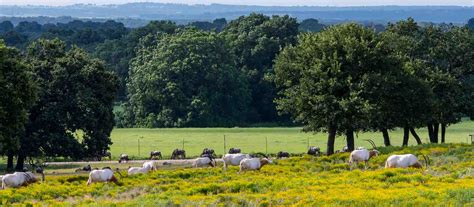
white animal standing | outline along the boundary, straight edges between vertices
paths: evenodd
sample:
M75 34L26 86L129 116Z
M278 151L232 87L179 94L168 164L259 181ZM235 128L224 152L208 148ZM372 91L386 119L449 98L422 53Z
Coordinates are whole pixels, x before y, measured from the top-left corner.
M357 166L358 162L365 162L365 169L367 169L367 167L369 159L373 157L378 155L379 153L378 151L374 149L369 151L370 150L364 149L359 149L351 152L349 160L349 164L352 171L353 164L354 162Z
M196 168L199 167L203 167L208 166L215 167L216 165L215 160L214 160L209 157L198 157L200 158L196 158L193 163L192 166Z
M246 154L238 153L236 154L225 154L222 159L223 159L224 165L224 170L226 170L228 165L237 166L239 166L242 159L247 158L251 158L250 155Z
M114 174L114 173L110 168L106 167L101 170L92 170L89 174L89 178L87 182L87 185L98 182L113 182L118 185L118 181Z
M7 174L3 176L2 177L1 182L2 180L2 189L9 188L7 187L12 187L14 188L22 186L26 186L29 184L34 183L38 181L37 177L31 172L16 172L12 174ZM44 181L44 174L42 178Z
M400 155L392 155L388 157L385 163L385 168L404 168L411 167L418 168L422 168L422 164L415 155L411 154L404 154Z
M266 158L245 158L241 160L240 165L240 169L239 173L240 173L247 170L260 170L263 166L272 162L270 159Z

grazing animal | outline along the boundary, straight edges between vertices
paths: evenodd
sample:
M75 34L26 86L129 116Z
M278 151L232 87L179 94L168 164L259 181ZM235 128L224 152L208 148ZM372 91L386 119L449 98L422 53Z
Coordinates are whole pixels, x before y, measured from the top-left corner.
M129 156L126 154L121 154L118 162L120 163L125 162L125 163L129 161Z
M150 168L151 171L153 171L157 169L157 162L153 161L146 161L148 162L144 162L142 166L144 168Z
M270 159L266 158L245 158L240 161L240 169L239 173L240 173L247 170L260 170L263 166L272 162Z
M4 189L10 187L17 188L15 187L25 186L29 185L29 184L37 182L38 180L35 175L31 172L16 172L12 174L7 174L3 176L1 180L2 182L2 189ZM42 174L42 179L44 182L44 174Z
M163 159L162 154L160 151L153 151L151 152L150 153L150 158L149 158L150 160L155 159Z
M319 156L321 154L320 149L319 147L311 146L310 146L307 153L309 155Z
M280 151L277 153L277 158L280 159L285 157L288 158L290 157L290 154L288 152Z
M90 165L86 165L88 166L85 166L81 168L76 169L75 172L85 171L88 172L92 171L92 169Z
M347 147L349 146L345 146L342 148L342 152L350 152L349 148Z
M216 166L215 160L211 157L213 156L206 156L204 157L200 157L195 159L192 165L192 166L196 168L199 167L209 166L214 167Z
M118 181L114 174L114 173L110 167L106 167L100 170L94 170L89 173L89 178L87 182L87 185L98 182L113 182L118 185ZM118 171L119 175L121 174Z
M240 165L241 160L243 160L245 158L251 158L251 156L247 154L243 154L239 153L237 154L225 154L222 159L223 159L224 165L224 170L226 170L228 165L236 166Z
M204 148L202 154L201 152L201 157L203 157L210 156L215 157L215 153L213 149L208 148Z
M145 174L149 172L153 167L149 166L151 165L145 165L147 166L139 167L130 167L128 170L128 175Z
M186 150L179 149L175 149L172 153L171 159L184 159L186 158L185 151Z
M385 163L385 168L404 168L411 167L418 168L422 168L422 164L415 155L411 154L404 154L400 155L392 155L388 157ZM426 162L426 167L430 166L429 165L429 162L426 156L423 155L424 158Z
M349 164L351 167L351 171L352 169L352 165L355 161L356 165L361 161L365 162L365 169L367 169L367 166L369 159L373 157L378 155L379 152L378 151L374 149L369 151L370 150L364 149L360 149L362 150L355 150L351 152L349 160Z
M241 149L239 148L230 148L228 153L230 154L234 154L241 153Z

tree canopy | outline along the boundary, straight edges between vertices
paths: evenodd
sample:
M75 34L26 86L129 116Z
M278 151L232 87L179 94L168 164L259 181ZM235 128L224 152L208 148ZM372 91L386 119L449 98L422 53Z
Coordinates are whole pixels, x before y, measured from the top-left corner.
M123 126L149 127L220 126L232 126L243 121L245 112L249 98L248 86L245 78L235 65L234 58L225 40L213 32L207 32L190 29L183 29L174 35L164 34L148 36L148 40L142 40L147 43L142 45L136 57L132 61L129 80L127 84L129 92L128 102L125 106L125 111L123 121Z
M70 50L66 50L66 43L58 39L50 40L41 39L31 44L28 48L27 58L32 68L34 81L39 85L39 98L30 110L25 133L20 140L20 149L18 155L17 169L22 169L25 158L33 156L68 157L75 159L86 157L95 157L106 151L111 143L110 134L114 124L114 116L112 111L117 85L116 76L105 69L103 62L92 58L81 49L73 46Z

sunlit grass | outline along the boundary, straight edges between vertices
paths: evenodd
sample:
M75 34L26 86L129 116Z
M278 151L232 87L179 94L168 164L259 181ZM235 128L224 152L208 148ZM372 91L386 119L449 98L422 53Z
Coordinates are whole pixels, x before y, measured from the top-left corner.
M364 171L361 163L356 170L350 171L347 162L348 153L339 154L328 157L296 157L284 160L276 160L273 164L266 166L259 171L237 174L238 168L234 167L224 172L221 167L200 169L184 168L170 170L162 169L149 174L123 178L120 185L99 183L86 187L87 175L63 176L48 176L46 182L17 189L0 190L0 201L4 204L68 205L75 204L86 206L130 205L156 206L171 205L198 206L206 205L267 206L283 205L312 206L324 205L335 206L385 206L389 205L420 206L467 206L474 205L474 149L473 145L448 144L444 145L428 145L405 148L392 147L379 149L383 154L370 161L369 169ZM383 169L384 160L393 153L411 153L428 155L431 159L431 166L427 169Z

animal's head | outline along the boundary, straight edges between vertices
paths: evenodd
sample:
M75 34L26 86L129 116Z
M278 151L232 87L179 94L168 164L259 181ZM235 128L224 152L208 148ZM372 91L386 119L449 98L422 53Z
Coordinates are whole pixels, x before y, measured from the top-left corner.
M374 149L370 151L369 152L369 157L371 157L378 156L379 152L378 150Z
M421 162L419 161L416 162L416 163L412 165L412 167L417 168L422 168L423 167Z
M260 161L261 166L268 165L266 164L271 164L272 162L272 160L268 158L261 158Z

